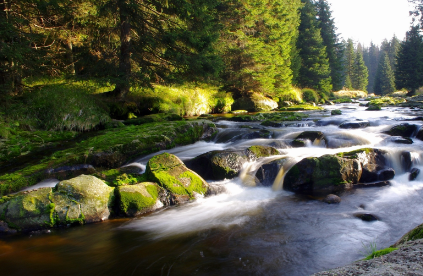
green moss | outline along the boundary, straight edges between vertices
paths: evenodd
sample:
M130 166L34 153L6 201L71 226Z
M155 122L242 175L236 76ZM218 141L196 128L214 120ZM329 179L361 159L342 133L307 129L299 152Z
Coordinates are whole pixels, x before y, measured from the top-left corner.
M364 149L360 149L348 152L341 152L336 155L342 158L352 159L356 159L357 158L359 153L366 152L364 153L368 154L374 151L372 148L362 148Z
M180 195L189 195L190 197L190 194L184 187L182 183L173 176L164 171L157 171L153 173L154 175L155 180L164 188L172 193Z
M252 146L247 149L252 152L255 156L259 158L262 157L266 157L279 154L279 153L276 149L272 147L262 146Z
M338 110L333 110L331 111L331 115L342 115L342 111L337 109Z
M381 107L377 105L371 105L365 110L372 111L377 111L381 110Z
M157 184L149 183L142 183L137 185L120 188L117 190L119 205L120 212L121 212L129 216L135 215L155 205L159 194Z
M406 241L410 241L419 239L423 239L423 225L420 225L407 234Z
M287 107L283 107L278 110L285 111L294 111L311 110L323 110L325 109L319 106L315 106L310 104L297 104L299 105L294 105Z
M364 260L368 260L385 255L394 251L398 249L399 248L394 248L391 247L387 248L380 250L374 252L366 257Z
M66 224L70 224L72 225L77 224L81 225L85 223L85 218L84 214L81 213L78 218L70 218L67 213L66 215L66 219L65 217Z
M179 177L180 179L185 178L189 178L190 184L189 186L185 186L185 188L191 197L194 195L194 192L199 193L204 195L207 191L207 187L204 186L203 183L202 179L193 173L189 171L185 171L185 172L179 175Z

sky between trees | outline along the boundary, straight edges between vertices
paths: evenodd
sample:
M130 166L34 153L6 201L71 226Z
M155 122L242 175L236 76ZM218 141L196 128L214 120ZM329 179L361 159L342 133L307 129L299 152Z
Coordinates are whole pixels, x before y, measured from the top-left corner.
M406 0L327 0L331 5L332 12L338 31L344 39L351 38L355 41L363 44L369 47L371 40L375 44L380 45L383 40L391 37L395 34L400 40L404 39L406 33L410 28L411 19L409 15L409 11L414 10L414 6Z

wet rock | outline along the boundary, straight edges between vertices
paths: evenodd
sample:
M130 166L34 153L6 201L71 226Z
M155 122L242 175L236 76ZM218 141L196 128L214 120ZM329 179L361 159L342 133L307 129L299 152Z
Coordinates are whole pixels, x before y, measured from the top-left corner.
M280 122L279 122L268 120L265 121L261 123L262 126L275 127L284 127L285 125L284 123Z
M390 182L388 181L375 181L377 182L366 183L362 183L354 184L353 188L363 188L380 187L389 186L390 184Z
M370 111L380 111L381 109L382 108L378 105L368 105L368 108L365 110Z
M414 169L411 169L409 176L409 181L414 181L420 173L420 170L416 168L412 168Z
M167 153L163 153L153 157L147 162L146 175L149 180L156 183L169 192L171 197L171 203L178 204L188 201L193 198L198 194L205 195L209 188L208 183L195 172L187 168L181 160L174 155Z
M323 202L330 204L337 204L341 202L341 198L339 196L332 194L330 194L326 196L323 200Z
M246 162L253 161L259 158L274 155L278 155L279 153L275 148L266 146L252 146L245 150L240 150L234 151L229 150L208 152L186 162L187 167L198 173L201 176L206 179L217 180L230 179L237 176Z
M9 234L13 234L17 233L17 230L15 229L10 228L6 222L0 221L0 233Z
M209 184L209 189L206 195L207 196L215 195L220 194L226 192L226 188L223 185Z
M416 138L423 141L423 129L421 129L423 128L419 129L418 134L417 132Z
M286 158L281 158L262 165L257 171L255 176L256 176L261 186L272 186L275 180L284 164L286 164L287 160Z
M394 143L401 144L413 144L413 142L411 138L398 136L395 136L391 138L390 141Z
M403 169L408 172L411 169L412 165L412 160L411 153L408 151L403 151L400 156L401 164Z
M354 215L354 216L364 221L369 222L380 220L375 215L368 213L357 213L355 214Z
M325 139L324 135L322 132L318 131L304 131L295 138L291 144L294 147L305 147L308 139L311 143L313 143L317 140L318 141L324 139Z
M302 194L314 195L327 194L353 187L352 184L357 183L361 176L361 164L356 160L344 158L334 155L324 155L320 157L305 158L291 168L285 176L284 185L283 189Z
M337 110L333 110L331 111L331 115L342 115L342 111L338 109Z
M356 120L358 121L347 121L342 123L339 127L345 129L352 129L365 128L371 125L369 121L360 121Z
M292 141L291 146L295 148L306 147L307 144L307 140L305 139L296 139Z
M234 110L246 110L250 112L270 111L278 108L278 104L274 101L273 100L262 95L258 93L248 93L248 94L240 98L236 99L232 106L233 111Z
M423 239L423 224L421 224L408 232L397 241L394 245L396 247L397 247L404 244L409 241L411 241ZM411 252L413 252L412 250Z
M53 215L54 209L54 204L51 203L50 197L52 190L51 188L40 188L40 189L27 192L22 192L13 196L7 201L0 205L0 213L3 214L3 221L7 223L8 226L17 230L29 231L41 229L50 227L54 225L54 219ZM9 231L6 226L3 230Z
M162 195L167 192L155 183L149 182L145 182L139 184L133 185L129 185L123 186L116 188L117 204L119 213L124 215L128 217L132 217L149 212L156 210L164 205L159 199L164 196L166 199L166 195Z
M110 216L114 198L114 188L108 186L101 180L93 176L86 175L82 175L72 179L59 182L56 186L55 191L52 195L52 200L54 203L54 210L56 218L56 223L59 225L64 225L76 223L92 223L106 220Z
M385 181L393 179L395 177L395 173L394 169L390 168L386 168L381 170L378 172L378 180L383 181Z
M86 164L81 164L77 165L69 166L64 166L53 169L47 169L45 173L47 178L52 178L65 179L77 176L83 174L93 174L97 171L95 169L92 165Z
M267 130L260 130L251 133L245 134L240 137L242 139L258 139L263 138L267 139L272 137L272 132L271 132Z
M391 136L411 137L415 133L417 132L418 128L416 125L405 123L404 123L397 125L393 126L390 130L383 132Z

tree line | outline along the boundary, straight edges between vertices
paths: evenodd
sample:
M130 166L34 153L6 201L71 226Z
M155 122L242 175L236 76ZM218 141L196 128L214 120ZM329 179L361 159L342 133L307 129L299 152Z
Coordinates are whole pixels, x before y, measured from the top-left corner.
M390 92L394 87L415 89L423 84L419 82L411 84L404 63L410 54L404 50L411 41L421 40L418 28L409 32L405 41L401 43L395 38L379 47L372 44L369 48L354 46L353 40L343 41L337 32L328 2L323 0L93 0L0 0L0 95L19 94L25 87L23 80L28 77L49 76L65 76L71 79L88 79L113 84L114 89L108 93L116 98L124 98L134 86L148 87L155 83L168 84L193 81L219 84L227 91L243 94L253 91L272 97L278 97L290 90L292 86L315 89L324 97L344 87L383 94Z

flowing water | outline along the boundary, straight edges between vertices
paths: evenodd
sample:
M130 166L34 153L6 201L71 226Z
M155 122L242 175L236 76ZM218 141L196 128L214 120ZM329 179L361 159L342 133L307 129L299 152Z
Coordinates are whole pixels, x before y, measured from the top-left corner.
M328 112L313 113L310 120L293 123L281 128L267 128L274 133L267 139L242 140L244 134L262 127L255 123L218 122L219 132L214 142L200 142L187 146L175 148L167 151L187 160L211 150L240 149L255 145L270 145L279 149L281 155L246 164L238 178L213 183L226 186L226 192L218 195L199 199L185 205L167 208L148 215L132 219L117 219L96 224L52 230L47 234L20 235L0 238L0 270L2 275L39 275L43 274L80 275L307 275L323 270L345 265L362 258L366 255L370 244L376 244L378 249L390 246L409 230L423 222L423 175L418 176L415 181L410 182L402 164L400 154L403 150L411 152L414 167L422 169L423 141L415 139L412 145L394 144L388 135L381 133L393 125L406 121L420 126L422 121L408 121L422 114L417 111L407 109L387 108L377 112L364 111L363 107L344 103L342 116L328 116ZM386 150L389 161L397 173L390 186L357 189L341 193L342 204L331 205L282 190L283 176L290 167L303 158L359 149L363 147L374 147ZM290 158L271 187L254 187L249 180L261 164L280 157ZM324 142L309 143L306 148L291 148L288 143L304 130L320 130L327 136L327 148ZM368 120L371 127L355 130L345 130L338 127L341 122L355 119ZM366 222L354 217L359 212L366 212L378 216L378 221ZM144 170L150 155L136 160L133 164ZM38 185L55 185L54 179ZM327 109L341 108L337 105ZM244 128L247 124L254 129Z

